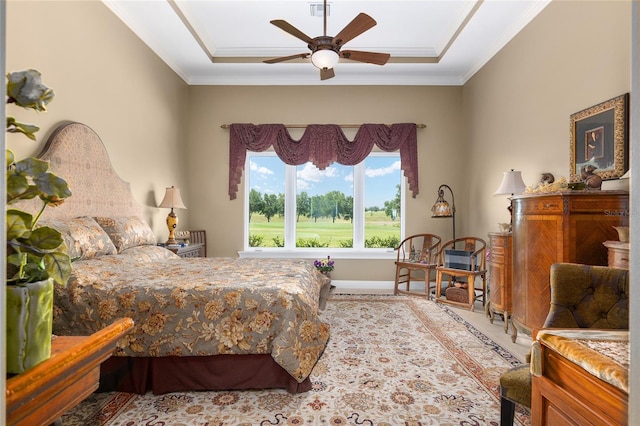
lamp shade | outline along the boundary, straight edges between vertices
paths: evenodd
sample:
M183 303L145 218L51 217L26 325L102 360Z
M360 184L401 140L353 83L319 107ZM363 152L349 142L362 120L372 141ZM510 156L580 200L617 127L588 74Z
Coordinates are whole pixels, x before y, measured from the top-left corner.
M448 202L444 200L437 200L435 204L433 205L432 210L432 217L452 217L452 211L450 206Z
M512 195L524 193L526 186L522 178L520 171L514 171L512 168L509 172L504 172L502 181L499 187L494 193L494 195L503 195L507 194Z
M323 50L318 50L312 54L311 59L313 65L320 69L324 69L325 68L330 69L334 67L338 63L339 59L338 53L333 50L329 49L321 49Z
M456 212L454 195L452 189L447 184L441 184L438 189L438 196L434 204L431 209L432 213L432 218L452 218L452 232L454 241L456 237L455 226L455 212ZM444 189L448 189L451 194L452 202L450 205L444 198Z
M181 198L180 191L179 189L173 186L169 188L166 188L166 192L164 198L158 207L167 208L171 208L171 209L175 208L186 209L186 207L183 202Z

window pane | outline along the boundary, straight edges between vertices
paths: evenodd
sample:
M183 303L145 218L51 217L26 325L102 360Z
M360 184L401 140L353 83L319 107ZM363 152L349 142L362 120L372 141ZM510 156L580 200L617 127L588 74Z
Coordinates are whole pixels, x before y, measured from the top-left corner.
M249 236L248 247L283 247L285 227L284 217L285 189L285 164L275 155L270 156L248 155L249 170L247 176L249 183Z
M316 247L349 248L353 247L353 167L345 166L335 163L323 170L319 170L310 162L296 168L296 247Z
M364 201L365 211L365 244L365 248L397 247L400 241L401 231L401 189L402 177L399 156L369 156L365 161L365 197Z

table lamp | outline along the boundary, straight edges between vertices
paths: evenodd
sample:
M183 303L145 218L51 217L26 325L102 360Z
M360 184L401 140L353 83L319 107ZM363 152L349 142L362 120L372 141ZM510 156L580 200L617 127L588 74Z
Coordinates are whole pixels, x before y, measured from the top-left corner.
M515 171L513 168L509 171L503 173L503 177L502 181L500 185L493 195L511 195L511 196L522 193L526 190L526 186L522 178L520 171ZM508 208L511 217L512 215L512 207L510 202Z
M171 210L167 217L166 221L169 232L169 236L166 244L176 244L175 235L175 231L179 220L173 210L175 208L187 209L182 200L179 189L172 186L170 188L166 188L166 192L164 198L158 207L166 208L170 208Z

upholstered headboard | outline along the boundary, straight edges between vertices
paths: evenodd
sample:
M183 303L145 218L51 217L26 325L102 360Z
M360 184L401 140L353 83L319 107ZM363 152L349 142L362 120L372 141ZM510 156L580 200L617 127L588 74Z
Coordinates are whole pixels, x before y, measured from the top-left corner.
M81 123L71 122L59 126L50 137L38 158L49 161L51 171L68 182L72 195L60 206L47 208L43 214L43 218L58 219L85 216L103 216L107 217L122 216L142 216L142 208L133 197L129 183L124 181L116 174L104 145L99 136L89 127ZM32 211L40 206L27 207L21 203L18 207Z

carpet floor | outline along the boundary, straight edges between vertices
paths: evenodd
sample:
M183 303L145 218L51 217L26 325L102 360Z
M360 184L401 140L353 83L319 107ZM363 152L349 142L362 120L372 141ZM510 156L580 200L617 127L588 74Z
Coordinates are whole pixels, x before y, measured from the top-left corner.
M312 372L313 389L303 394L290 394L283 390L197 392L137 395L124 393L95 393L63 417L64 426L220 425L401 425L412 426L435 425L499 425L499 376L505 370L520 363L518 357L489 338L447 306L419 298L379 295L333 295L321 315L331 326L331 338L323 355ZM529 415L524 411L517 411L515 425L529 425Z

